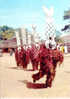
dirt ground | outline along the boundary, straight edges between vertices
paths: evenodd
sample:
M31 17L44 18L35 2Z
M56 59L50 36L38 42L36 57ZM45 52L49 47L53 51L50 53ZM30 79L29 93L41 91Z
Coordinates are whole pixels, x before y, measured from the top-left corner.
M33 97L31 98L35 97L33 98L40 97L38 98L53 97L70 97L70 54L64 55L64 61L62 65L61 66L61 67L58 66L56 71L56 75L54 80L53 83L52 88L47 88L39 87L38 89L38 85L40 85L44 84L46 79L45 76L38 81L34 84L32 78L32 74L37 72L39 71L31 71L32 67L30 63L28 66L28 70L26 71L25 71L22 69L18 69L16 65L14 54L13 55L13 56L8 55L10 54L3 54L2 58L1 56L0 59L0 97L18 98L22 98Z

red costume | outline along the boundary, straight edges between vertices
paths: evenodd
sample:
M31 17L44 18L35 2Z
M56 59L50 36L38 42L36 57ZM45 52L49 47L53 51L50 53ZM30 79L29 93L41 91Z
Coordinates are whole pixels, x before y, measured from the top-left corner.
M34 44L33 46L32 44L32 47L30 51L30 58L33 68L33 70L38 70L39 60L39 51Z
M28 64L29 64L29 55L28 51L24 50L23 46L22 48L21 46L21 50L17 51L19 50L17 48L15 52L16 63L17 61L17 66L20 66L18 65L23 66L24 69L26 69Z
M37 74L33 74L32 76L34 83L37 79L38 80L45 75L46 75L46 82L45 87L51 87L52 86L52 82L55 76L56 69L55 71L57 64L57 62L61 62L62 64L63 60L63 55L60 51L56 50L47 49L44 44L42 45L41 46L39 55L40 57L40 69L38 73Z

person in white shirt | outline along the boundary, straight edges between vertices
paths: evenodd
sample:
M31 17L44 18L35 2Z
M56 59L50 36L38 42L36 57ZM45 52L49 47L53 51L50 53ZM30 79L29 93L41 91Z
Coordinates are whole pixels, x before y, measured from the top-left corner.
M67 47L65 44L64 49L65 54L69 53L68 52Z

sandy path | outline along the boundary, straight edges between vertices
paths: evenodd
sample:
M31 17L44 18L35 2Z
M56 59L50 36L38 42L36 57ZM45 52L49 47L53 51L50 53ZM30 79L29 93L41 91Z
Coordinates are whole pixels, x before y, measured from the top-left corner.
M0 57L0 97L17 97L21 98L26 97L42 97L40 98L45 97L70 97L70 55L65 55L65 57L64 62L60 68L58 66L55 79L53 82L53 84L52 88L41 88L35 89L31 87L30 88L28 87L27 86L26 82L31 82L29 83L34 84L32 83L32 79L31 77L34 72L32 71L25 71L21 69L17 69L16 66L14 55L13 56L9 56L9 54L3 54L3 57ZM37 83L44 83L45 81L45 77L36 82ZM29 68L31 69L32 68L30 64L28 67Z

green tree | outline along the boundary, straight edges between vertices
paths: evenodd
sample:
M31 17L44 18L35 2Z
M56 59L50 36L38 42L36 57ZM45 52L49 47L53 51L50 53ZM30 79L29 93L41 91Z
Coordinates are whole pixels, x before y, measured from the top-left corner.
M61 36L56 36L55 39L56 43L64 43L64 41L59 37Z
M10 37L14 36L15 32L14 34L14 29L5 25L4 26L0 26L0 35L3 39L7 38L6 39L12 38Z

